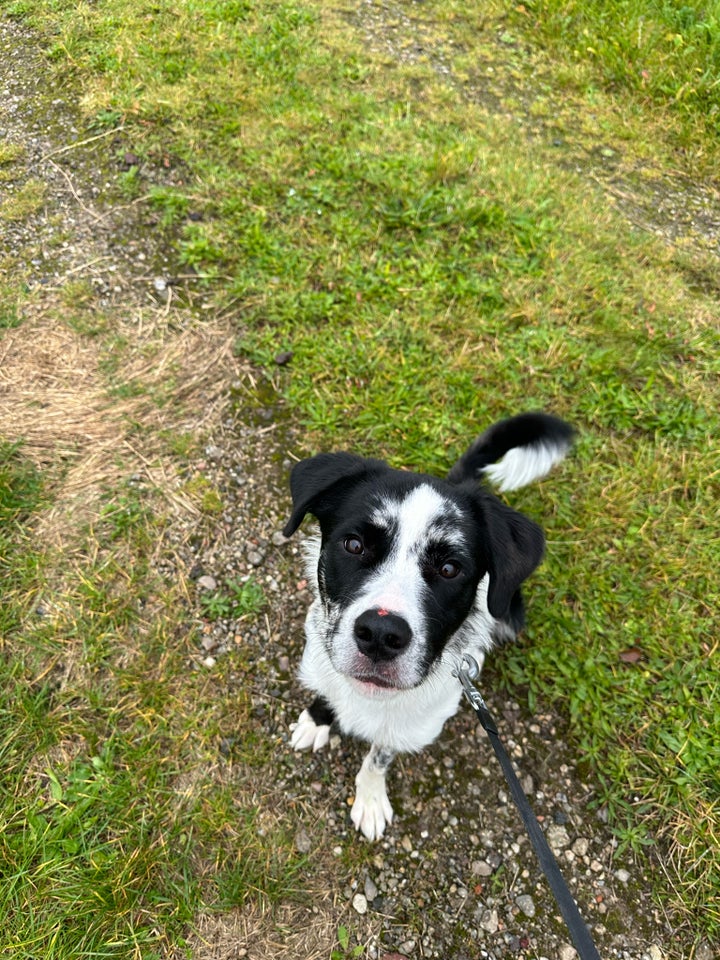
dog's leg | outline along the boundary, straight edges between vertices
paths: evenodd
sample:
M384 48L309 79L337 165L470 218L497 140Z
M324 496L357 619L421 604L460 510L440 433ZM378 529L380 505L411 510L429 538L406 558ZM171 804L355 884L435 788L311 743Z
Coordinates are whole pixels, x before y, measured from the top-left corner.
M374 743L365 758L356 779L356 794L351 813L351 818L355 826L359 830L371 841L378 839L383 835L386 824L392 822L393 812L386 790L386 773L395 755L393 751Z
M333 710L324 698L318 696L312 703L308 709L302 711L296 723L292 724L290 728L292 732L291 746L298 751L310 748L315 752L327 745L334 716Z

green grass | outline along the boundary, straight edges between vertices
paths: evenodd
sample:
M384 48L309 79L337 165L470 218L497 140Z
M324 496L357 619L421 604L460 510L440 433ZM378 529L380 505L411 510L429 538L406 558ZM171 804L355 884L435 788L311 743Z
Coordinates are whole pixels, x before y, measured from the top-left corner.
M561 0L534 0L515 10L515 20L529 18L540 31L542 39L578 62L589 61L593 72L609 87L628 91L638 98L677 113L690 133L700 119L711 135L720 129L720 91L717 80L720 63L720 2L684 3L671 0L617 0L611 3L595 0L584 2Z
M149 559L162 532L161 509L146 491L142 501L122 489L111 491L98 525L79 541L74 562L39 551L31 536L34 515L49 499L48 485L14 444L0 447L0 762L0 953L18 958L157 957L182 948L189 926L200 909L229 909L251 899L271 904L295 891L305 862L288 841L282 821L257 823L262 811L248 801L242 804L243 787L229 761L218 775L218 744L231 723L251 732L250 701L240 693L227 708L208 693L206 675L188 667L192 650L177 638L188 612L184 600L154 574ZM247 586L233 597L257 608L260 594ZM258 748L251 745L249 763L258 764ZM243 762L243 748L236 750L236 762ZM232 669L245 669L237 656Z
M125 137L137 156L166 155L193 174L176 190L154 188L148 201L166 222L181 229L177 258L206 277L219 305L237 319L237 350L263 369L317 449L349 445L408 467L444 471L479 429L508 412L543 406L564 415L581 430L575 457L549 482L511 501L547 523L549 559L530 587L530 630L523 644L499 653L491 677L506 690L557 705L622 844L656 846L672 877L672 892L659 871L658 892L698 935L720 933L718 788L717 615L719 390L716 261L706 254L664 246L627 224L576 158L611 143L622 155L621 172L639 169L717 173L717 4L694 8L665 3L560 3L486 4L481 9L430 0L412 11L426 52L399 57L362 33L353 8L337 10L319 2L208 2L76 4L11 4L47 30L49 57L82 84L89 124L125 124ZM121 870L111 881L126 937L145 903L161 903L157 924L177 931L199 902L197 874L182 852L163 849L175 747L157 785L158 807L142 833L134 815L126 841L99 829L111 807L89 818L87 849L138 844L144 858L127 887ZM103 753L109 706L100 683L100 720L87 720L91 743L42 789L92 794L103 769L119 770L126 792L159 764L133 698L141 670L123 673L130 718ZM104 591L79 597L95 625L85 655L94 670L109 669L106 637L121 626L141 630L131 609ZM62 705L20 696L18 680L12 721L61 744ZM50 798L51 820L30 840L62 845L63 800ZM391 8L385 35L399 45L408 27ZM150 521L132 513L121 516L120 542ZM158 875L186 893L174 914ZM168 643L161 624L141 644L145 654ZM527 117L546 125L528 148ZM32 890L40 857L22 868ZM292 349L293 362L280 370L272 358ZM161 710L168 745L178 733ZM129 591L146 591L147 567ZM487 86L499 73L513 78L504 86ZM77 866L89 884L93 859ZM210 602L224 610L225 591Z

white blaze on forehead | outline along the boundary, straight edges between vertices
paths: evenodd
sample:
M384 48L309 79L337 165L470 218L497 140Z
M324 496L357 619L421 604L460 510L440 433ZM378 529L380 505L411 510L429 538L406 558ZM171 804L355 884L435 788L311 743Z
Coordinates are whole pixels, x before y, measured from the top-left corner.
M440 538L445 542L455 546L461 546L463 541L462 533L445 522L449 519L459 520L462 515L458 506L427 484L416 487L402 500L391 500L379 507L371 517L371 522L382 528L393 527L395 538L390 550L391 555L400 556L416 553L434 539Z
M402 500L388 501L376 510L370 519L375 525L392 531L392 542L387 556L367 585L358 601L361 605L378 606L407 615L417 630L421 614L420 598L423 586L418 560L430 544L439 539L453 546L460 546L463 540L461 531L452 527L446 520L460 519L461 513L458 507L430 486L424 484L415 488Z

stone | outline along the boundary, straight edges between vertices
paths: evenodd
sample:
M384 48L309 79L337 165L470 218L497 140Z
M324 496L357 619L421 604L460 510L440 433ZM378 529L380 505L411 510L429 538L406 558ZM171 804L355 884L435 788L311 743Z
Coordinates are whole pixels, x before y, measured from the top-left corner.
M199 587L205 590L212 591L217 590L217 582L214 577L207 575L203 575L198 578L196 582Z
M377 886L369 876L365 878L364 887L364 892L368 902L372 902L378 895L378 890Z
M626 884L630 881L630 872L623 868L621 868L615 871L614 875L621 883Z
M302 828L296 833L294 842L297 851L304 854L309 853L312 847L312 841L310 836L304 828Z
M363 915L367 913L368 907L368 902L366 897L363 893L358 893L353 897L352 904L353 908L358 914Z
M520 894L515 901L518 907L526 917L531 918L535 915L536 911L535 905L532 897L526 894Z
M473 874L477 876L486 877L492 875L493 869L490 864L483 860L473 861L471 869Z
M588 839L580 837L574 841L571 849L576 856L583 857L587 855L590 844Z
M551 824L547 829L546 838L549 845L554 852L561 850L570 844L570 838L567 830L563 825Z
M484 913L479 925L482 929L488 933L493 934L497 932L499 925L499 918L497 910L489 910Z
M558 960L576 960L577 956L577 952L573 946L569 944L563 943L558 947Z

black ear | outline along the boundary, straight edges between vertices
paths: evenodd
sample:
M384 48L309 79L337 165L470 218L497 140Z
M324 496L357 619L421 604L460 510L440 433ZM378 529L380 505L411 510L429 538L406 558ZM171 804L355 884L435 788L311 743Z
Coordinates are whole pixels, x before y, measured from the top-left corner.
M489 612L497 619L502 619L507 613L514 595L522 583L541 562L544 552L544 534L540 527L523 515L508 507L492 496L486 495L481 499L488 540L488 569L490 578L487 598Z
M358 482L370 474L388 467L381 461L362 457L344 452L338 453L322 453L297 463L291 471L290 480L293 508L291 516L283 531L286 537L291 536L297 529L307 513L313 514L321 523L337 506L349 484Z

